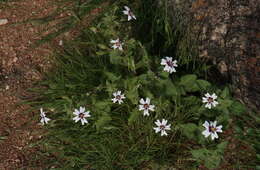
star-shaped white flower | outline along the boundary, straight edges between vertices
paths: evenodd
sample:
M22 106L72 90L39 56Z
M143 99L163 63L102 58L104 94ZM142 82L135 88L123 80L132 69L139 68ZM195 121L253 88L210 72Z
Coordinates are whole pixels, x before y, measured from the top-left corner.
M115 40L111 40L110 43L114 44L112 46L113 49L117 49L121 51L123 51L123 46L122 48L123 43L120 42L119 38Z
M211 139L214 140L216 138L218 138L218 136L217 132L222 133L222 125L218 126L217 125L217 121L212 122L204 121L206 122L202 125L206 128L202 133L206 138L211 135Z
M45 114L45 113L41 107L40 110L40 114L41 120L39 121L43 124L41 125L48 124L48 121L52 120L48 118L47 118Z
M216 101L217 97L215 93L214 92L211 96L208 92L207 94L206 92L205 97L202 97L202 102L207 104L205 106L205 107L211 109L212 107L216 107L217 104L220 104Z
M118 102L119 104L123 103L123 99L125 99L125 98L124 94L121 94L121 91L118 91L113 93L114 98L112 98L113 103L114 103Z
M150 104L150 99L148 98L146 98L145 102L143 98L141 98L139 102L140 102L141 105L139 105L139 109L140 111L143 110L145 111L143 113L145 117L146 115L149 116L149 110L152 111L154 111L155 106Z
M81 120L81 124L84 125L86 123L87 125L88 121L86 119L87 117L91 117L89 113L90 113L90 111L86 111L85 113L85 107L80 107L78 111L78 109L75 109L73 113L75 116L73 119L75 122L79 122L77 121Z
M125 10L124 9L123 13L128 16L128 21L132 20L133 19L137 20L136 19L136 17L135 16L128 6L124 6Z
M166 66L164 67L164 71L169 72L169 73L176 72L175 66L176 67L178 67L177 62L177 60L172 61L172 57L165 57L165 58L161 60L161 65L162 65Z
M163 119L162 119L161 123L160 120L158 120L154 123L158 126L153 128L155 131L155 133L157 133L161 132L161 136L165 136L163 135L167 136L168 134L167 135L166 130L171 130L171 124L167 125L167 120Z

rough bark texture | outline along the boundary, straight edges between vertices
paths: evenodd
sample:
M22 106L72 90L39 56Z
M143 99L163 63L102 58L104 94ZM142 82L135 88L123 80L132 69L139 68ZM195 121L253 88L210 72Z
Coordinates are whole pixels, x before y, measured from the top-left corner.
M199 34L200 39L199 44L199 53L200 57L208 58L213 61L213 63L217 65L221 74L227 78L230 78L233 86L236 90L235 91L236 96L247 104L252 108L260 109L260 47L259 49L260 41L260 0L189 0L184 1L178 0L171 0L172 8L174 12L179 7L184 13L185 17L189 18L194 24L192 25L194 33Z

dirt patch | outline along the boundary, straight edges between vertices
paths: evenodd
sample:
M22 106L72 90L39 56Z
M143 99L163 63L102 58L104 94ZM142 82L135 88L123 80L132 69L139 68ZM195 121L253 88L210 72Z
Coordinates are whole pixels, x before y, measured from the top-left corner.
M53 13L57 7L57 0L21 0L9 2L0 3L0 20L3 19L0 28L0 169L13 170L34 167L38 170L44 168L44 163L39 161L38 148L31 145L40 139L42 133L40 132L42 125L39 124L39 111L33 112L28 104L22 104L23 100L31 99L32 95L28 93L28 88L31 88L35 82L43 78L43 73L52 66L48 57L52 54L53 46L62 46L61 39L72 39L77 36L80 32L79 30L87 26L94 16L100 12L101 8L94 9L89 16L87 16L78 24L82 27L78 27L56 38L52 42L39 46L41 47L34 48L35 43L43 36L55 30L48 29L65 17L70 16L70 12L65 12L57 16L54 22L46 24L40 24L38 20L31 20L33 19L46 17ZM47 156L44 161L48 160ZM31 22L24 22L29 20Z
M28 166L28 161L34 153L36 148L30 147L31 141L38 139L39 137L36 132L42 127L34 117L40 113L33 113L28 105L22 104L20 103L29 96L27 89L33 86L33 82L42 79L42 71L47 69L50 64L47 59L47 56L51 54L51 48L47 45L42 46L37 48L33 48L32 45L36 40L40 39L40 34L43 29L46 28L46 25L34 25L31 23L19 23L31 19L46 16L55 10L55 0L22 0L15 2L0 3L0 19L7 19L9 23L0 26L0 118L0 169L21 169Z

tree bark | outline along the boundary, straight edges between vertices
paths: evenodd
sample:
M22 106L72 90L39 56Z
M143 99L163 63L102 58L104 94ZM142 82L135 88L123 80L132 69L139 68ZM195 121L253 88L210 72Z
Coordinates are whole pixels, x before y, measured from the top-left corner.
M214 64L216 64L221 74L227 78L230 78L232 84L235 90L235 95L250 107L260 111L260 40L260 0L187 0L183 1L179 0L171 0L171 7L172 11L176 11L176 8L182 8L183 13L192 23L192 31L200 37L199 42L199 56L205 58L212 60Z

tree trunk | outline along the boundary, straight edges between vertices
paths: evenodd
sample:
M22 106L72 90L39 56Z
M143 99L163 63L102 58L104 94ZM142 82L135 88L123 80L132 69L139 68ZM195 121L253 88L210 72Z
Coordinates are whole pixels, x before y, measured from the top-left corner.
M208 58L213 61L213 63L217 65L221 74L227 78L230 78L232 84L235 90L235 95L250 107L260 111L260 47L259 49L260 41L260 0L187 0L183 1L179 0L171 0L171 8L173 12L178 8L183 8L180 10L185 11L184 15L192 20L192 29L197 36L198 34L200 38L199 45L199 53L200 57Z

